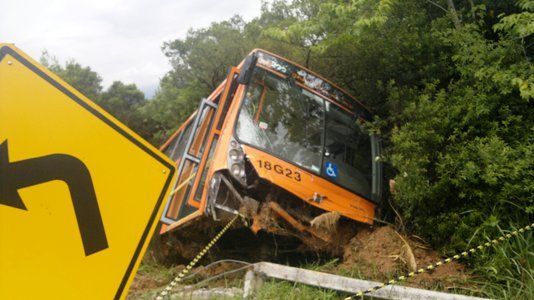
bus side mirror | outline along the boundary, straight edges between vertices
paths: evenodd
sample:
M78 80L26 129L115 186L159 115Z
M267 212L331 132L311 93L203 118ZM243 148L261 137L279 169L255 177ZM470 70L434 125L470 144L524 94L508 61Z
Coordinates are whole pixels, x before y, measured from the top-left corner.
M383 165L381 157L381 139L375 135L371 135L371 139L372 165L372 200L376 203L380 203L382 199L383 181Z
M242 68L241 66L239 77L238 75L237 81L239 84L243 84L248 85L250 82L252 75L255 64L256 66L257 57L256 53L253 54L248 56L243 63Z

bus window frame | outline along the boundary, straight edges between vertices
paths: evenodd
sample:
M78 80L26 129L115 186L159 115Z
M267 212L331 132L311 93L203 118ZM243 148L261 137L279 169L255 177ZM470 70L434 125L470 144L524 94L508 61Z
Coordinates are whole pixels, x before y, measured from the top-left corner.
M194 196L200 180L202 173L206 167L207 161L207 157L211 148L211 144L213 139L213 127L216 116L220 106L214 100L213 103L217 104L217 108L210 107L206 106L207 109L214 109L210 119L207 118L208 116L206 115L206 119L202 120L208 127L202 137L197 133L194 139L199 139L200 143L198 146L200 150L203 146L204 148L200 154L200 157L196 156L199 160L198 167L197 171L194 177L194 181L191 187L192 193L187 194L187 203L192 206L194 206L198 209L202 208L201 207L201 201L197 201ZM215 95L215 100L219 99L220 104L220 98L222 91ZM186 150L190 156L191 155L188 151L192 148ZM211 101L210 98L206 100Z
M342 88L328 79L317 73L299 64L277 54L258 48L256 48L251 51L251 55L257 52L265 53L264 54L272 56L276 58L284 61L301 69L322 80L341 92L356 103L355 108L361 109L367 113L371 113L371 110L363 103L351 95L346 91ZM259 64L256 64L256 67L261 67L271 71L279 74L279 72L270 69ZM341 105L341 103L334 102L338 105ZM284 74L282 77L286 77Z
M176 138L181 138L181 134L184 132L186 128L192 121L196 116L197 111L194 111L186 120L167 140L159 149L161 152L165 152L170 145L175 139Z
M180 127L168 140L159 150L164 151L172 144L175 139L183 139L183 134L187 131L188 127L193 125L193 122L197 114L196 110ZM168 199L162 217L169 220L174 220L166 217L169 212L175 201L175 195L171 195ZM181 173L184 172L180 172L177 177L173 185L172 184L173 190L177 186L182 178ZM175 165L179 166L183 158L183 152L178 159L174 161ZM178 211L178 217L182 209L183 200L179 202Z
M206 146L202 154L197 172L192 189L193 192L188 195L187 201L192 205L198 205L199 211L205 208L208 184L204 184L199 201L195 199L200 182L205 168L208 168L206 178L206 182L210 181L213 175L212 162L207 166L208 159L211 147L215 147L213 154L218 151L217 147L221 144L223 124L221 129L217 128L221 118L225 118L229 115L227 110L225 114L224 108L228 104L230 105L235 99L232 90L238 86L234 84L237 79L238 69L234 67L229 72L225 81L223 81L216 91L209 96L208 99L214 98L218 99L217 104L217 109L213 117L210 128L206 133ZM217 135L218 137L217 143L213 146L213 140Z
M333 100L321 94L301 83L297 81L295 83L300 87L307 90L308 91L337 106L346 111L352 114L353 114L357 113L349 108L344 106L340 103ZM278 76L287 80L288 78L289 77L281 73L271 69L265 67L260 65L255 66L258 67L274 74ZM363 121L364 119L360 117Z
M277 155L243 141L238 137L236 133L238 120L244 103L244 98L246 95L246 90L249 86L247 85L240 99L236 99L239 101L239 107L235 116L232 132L232 135L240 144L245 145L272 156L308 173L318 177L325 180L329 183L334 185L371 202L377 204L374 200L367 197L358 192L340 185L336 183L331 181L328 177L322 175L322 170L324 166L322 164L321 166L319 174L307 168L298 165L288 160ZM297 82L298 86L307 90L315 94L346 111L352 114L356 115L357 111L353 111L334 101L302 85ZM270 69L260 65L254 66L267 71L283 79L287 80L288 76L286 76L279 72ZM360 115L358 115L358 119L364 122L368 122ZM323 150L320 156L324 156L324 148ZM365 106L361 108L365 110ZM374 160L373 163L374 166Z
M181 141L191 145L185 148L180 158L174 162L178 167L178 173L177 180L173 186L174 187L182 183L183 175L185 171L185 164L189 161L194 164L193 169L196 168L196 172L193 177L191 182L181 189L185 189L182 199L176 199L175 194L170 197L164 209L161 220L169 226L181 220L188 219L188 217L201 211L201 203L197 201L190 201L195 197L191 197L195 192L198 175L205 163L203 159L206 152L206 148L200 153L200 157L190 154L190 150L196 140L200 141L199 150L205 142L207 146L208 139L206 137L210 136L211 129L214 125L214 118L217 114L219 106L212 102L211 99L215 100L219 99L218 96L222 93L225 82L223 81L218 88L209 95L207 99L203 99L199 107L166 143L160 149L165 150L173 142L173 137L178 135L177 138L181 138L181 135L189 125L194 126L197 118L203 118L197 114L202 114L201 109L208 108L215 109L210 121L207 114L205 119L200 121L196 124L197 128L193 128L187 141ZM206 121L209 125L203 137L199 137L198 132ZM175 219L168 216L171 207L175 207L178 205L178 210ZM187 206L191 207L195 210L182 217L182 212ZM188 141L191 137L191 143ZM187 177L191 176L191 172ZM178 201L179 204L174 204Z

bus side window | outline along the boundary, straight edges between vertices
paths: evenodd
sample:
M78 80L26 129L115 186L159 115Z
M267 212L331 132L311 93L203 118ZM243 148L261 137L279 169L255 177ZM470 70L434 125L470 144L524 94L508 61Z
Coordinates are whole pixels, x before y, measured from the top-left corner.
M216 134L213 139L212 143L211 143L208 155L207 162L203 170L202 171L201 178L199 184L195 193L194 200L200 202L202 197L208 171L209 168L211 164L211 160L212 158L218 141L219 135Z
M184 154L185 148L193 127L192 119L186 126L181 134L177 137L175 141L171 143L165 152L175 163L178 166ZM176 194L171 197L171 201L169 209L167 213L166 217L172 219L177 219L180 210L181 204L187 193L185 188L181 188ZM173 190L183 183L183 181L187 179L194 170L194 166L185 166L185 171L180 174L180 177L173 188Z
M167 212L166 217L170 219L177 220L184 216L179 216L184 212L182 212L185 207L186 202L184 202L188 197L191 189L191 185L190 177L197 172L198 164L187 159L185 160L184 166L179 179L172 191L176 191L172 198L169 208ZM178 188L179 186L183 186L179 189ZM181 185L185 184L185 186Z
M216 111L213 107L207 105L203 107L202 112L197 112L201 114L197 129L190 148L188 154L196 157L201 158L210 132L212 122Z
M192 130L192 126L193 122L189 122L189 124L187 125L182 133L176 140L176 142L171 144L171 146L174 145L174 146L169 156L172 160L178 163L183 155L184 153L186 144Z

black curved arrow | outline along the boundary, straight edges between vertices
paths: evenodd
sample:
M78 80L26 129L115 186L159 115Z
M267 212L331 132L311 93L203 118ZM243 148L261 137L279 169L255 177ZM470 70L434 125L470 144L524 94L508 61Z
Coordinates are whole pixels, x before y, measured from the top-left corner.
M66 154L54 154L13 162L9 162L7 139L0 144L0 203L11 207L28 210L18 193L18 189L55 180L62 180L68 185L76 217L86 256L90 255L108 248L108 244L91 177L89 171L83 162L77 158Z

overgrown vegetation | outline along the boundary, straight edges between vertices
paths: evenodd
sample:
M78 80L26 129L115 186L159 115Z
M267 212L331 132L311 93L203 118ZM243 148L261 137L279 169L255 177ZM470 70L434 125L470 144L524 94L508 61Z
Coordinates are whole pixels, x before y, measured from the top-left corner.
M475 272L483 276L476 282L480 287L479 293L486 297L492 299L530 299L534 298L534 261L533 234L531 232L524 235L520 235L495 247L490 251L475 257L472 264ZM510 232L511 230L498 229L501 234ZM494 237L484 236L488 240ZM512 230L517 228L511 228Z
M307 299L343 299L347 297L347 295L331 290L320 289L301 284L271 280L264 283L256 296L257 299L284 299L288 300Z
M99 75L72 61L63 66L47 59L50 68L157 146L195 109L200 98L207 95L225 76L228 67L237 64L253 47L264 48L309 67L338 83L372 109L376 116L373 126L383 137L389 162L396 169L394 201L402 216L407 231L418 235L446 253L462 250L501 233L502 229L523 226L534 219L534 67L532 63L534 44L534 1L468 0L352 0L296 0L289 2L277 0L263 3L261 16L248 22L237 16L201 29L191 29L186 38L169 41L163 45L163 51L174 67L162 80L154 99L149 101L133 86L116 82L103 93ZM498 247L494 251L471 260L472 270L483 278L483 293L496 298L530 298L534 295L532 234Z
M101 106L114 116L123 122L140 135L149 140L154 140L155 136L161 129L158 124L152 116L146 112L146 107L149 103L142 91L139 90L135 84L125 84L120 81L114 81L111 86L103 90L101 76L89 67L85 67L73 60L69 60L62 65L57 58L51 55L45 51L41 57L40 62L86 96Z

